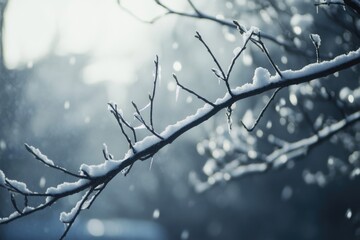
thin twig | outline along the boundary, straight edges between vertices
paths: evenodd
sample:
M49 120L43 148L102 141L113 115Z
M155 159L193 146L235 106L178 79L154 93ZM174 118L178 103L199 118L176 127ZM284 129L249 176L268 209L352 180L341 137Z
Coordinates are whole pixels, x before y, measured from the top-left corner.
M162 137L157 133L146 123L141 114L137 106L133 101L132 104L136 112L134 115L135 118L146 127L146 129L154 135L158 137L159 139L163 140L164 138Z
M15 210L21 215L22 215L22 213L18 207L16 202L14 194L12 194L14 193L10 194L12 204Z
M280 87L275 90L265 106L263 108L253 124L250 128L247 127L243 121L241 121L241 123L245 129L249 132L253 131L254 129L258 124L260 120L270 104L273 100L278 92L283 88L281 87Z
M276 64L275 64L270 55L268 50L263 42L262 40L261 42L261 32L258 33L259 41L260 46L261 44L262 49L266 55L271 64L280 77L282 77L281 71L280 70Z
M45 165L49 167L63 172L71 176L79 178L83 178L85 179L88 177L81 175L71 172L64 168L59 166L50 164L42 159L41 155L40 157L36 152L34 152L33 148L29 145L25 143L24 145L25 145L26 150L32 154L36 159L40 161Z
M169 14L171 14L171 12L167 11L164 13L154 17L152 19L148 20L143 19L138 16L139 15L134 14L131 10L127 8L122 4L121 5L121 0L117 0L119 7L131 16L133 17L137 20L143 23L150 24L152 24Z
M158 77L159 71L159 64L158 55L156 55L156 57L154 61L155 67L155 71L153 87L152 95L150 96L149 94L150 106L150 126L152 130L154 130L153 119L153 109L154 101L156 90L156 85Z
M117 120L118 122L120 119L121 123L122 123L132 131L133 135L134 141L137 142L137 138L135 129L127 122L119 111L117 107L117 104L110 103L107 105L110 105L112 111L111 112Z
M124 127L123 126L123 122L125 125L126 121L123 118L121 114L122 113L119 113L117 109L117 105L115 104L110 103L107 105L109 105L111 109L110 111L113 115L117 121L123 135L127 141L130 149L135 153L136 151L132 144L131 140L125 131ZM136 136L135 131L130 125L126 124L129 128L133 130L133 134L135 139L136 139Z
M90 209L92 205L95 201L96 199L99 195L105 188L110 180L106 181L105 182L100 188L100 189L97 188L93 189L97 191L93 197L92 196L91 201L87 207L87 209Z
M196 13L198 16L202 16L203 15L200 11L200 10L197 9L191 0L187 0L189 4Z
M82 207L87 200L88 198L92 193L94 189L94 187L93 187L86 193L83 199L82 199L80 204L74 215L70 221L70 222L65 223L66 228L62 235L61 234L60 240L64 239L72 226L80 212L82 211Z
M226 76L222 68L217 59L214 55L211 50L207 44L203 39L201 35L196 31L195 39L196 37L204 46L207 50L211 56L214 62L218 68L221 73L221 76L222 80L226 79Z
M243 46L236 54L232 59L228 69L228 71L226 75L226 81L229 81L230 75L235 64L237 60L242 53L246 48L246 47L248 43L250 39L251 41L253 34L253 32L252 31L246 39L243 45Z
M176 73L173 73L173 77L175 80L177 85L184 90L189 93L195 96L206 103L214 107L216 106L216 105L203 97L191 90L182 85L178 80L176 75L174 74Z

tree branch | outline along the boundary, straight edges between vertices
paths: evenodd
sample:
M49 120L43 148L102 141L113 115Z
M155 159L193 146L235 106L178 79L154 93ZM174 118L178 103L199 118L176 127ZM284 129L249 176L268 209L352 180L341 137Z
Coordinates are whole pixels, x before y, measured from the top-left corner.
M87 176L75 175L80 180L60 184L55 187L49 187L45 193L36 193L27 189L26 184L12 180L7 179L0 169L0 187L7 189L10 193L14 191L24 196L42 197L45 198L44 203L34 207L26 206L23 210L15 208L16 212L7 217L0 219L1 224L7 223L19 218L41 210L50 206L55 202L68 196L87 190L79 204L74 207L71 215L66 215L65 219L72 219L69 223L73 222L92 193L102 190L105 185L121 172L126 171L137 161L147 159L155 154L164 147L170 144L184 133L204 122L222 110L230 107L236 102L265 92L271 90L311 81L351 67L360 63L360 48L358 50L345 54L339 56L330 61L325 61L321 63L310 64L299 70L295 71L290 70L281 72L282 78L278 73L274 76L254 76L254 82L245 84L227 92L223 98L217 99L214 103L210 104L206 103L203 107L198 109L194 115L189 116L178 122L165 128L161 133L157 133L150 128L145 122L140 113L136 105L133 103L139 121L142 122L153 135L148 136L132 145L134 149L129 149L123 158L119 160L113 160L109 158L102 163L97 165L93 165L81 164L79 171ZM343 121L339 121L336 125L332 125L319 131L318 136L311 137L315 139L306 141L315 145L312 141L319 142L337 130L356 121L360 118L360 112L349 116ZM280 166L283 160L278 161L280 154L288 153L283 150L285 152L277 151L268 156L269 162L276 166ZM34 155L42 160L45 165L52 166L50 160L44 158L39 152ZM298 149L294 147L301 143L298 142L285 149L295 154ZM263 165L249 167L253 172L260 168L268 168ZM66 218L66 216L75 216L72 218ZM70 226L63 235L65 236ZM254 71L256 73L265 71Z

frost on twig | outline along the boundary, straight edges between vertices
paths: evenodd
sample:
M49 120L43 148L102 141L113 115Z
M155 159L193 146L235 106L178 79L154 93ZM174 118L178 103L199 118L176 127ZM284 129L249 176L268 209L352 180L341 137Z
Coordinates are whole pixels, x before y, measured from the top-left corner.
M317 62L319 63L320 61L320 57L319 50L321 43L321 39L319 35L317 34L310 34L310 38L312 41L315 47L316 51Z

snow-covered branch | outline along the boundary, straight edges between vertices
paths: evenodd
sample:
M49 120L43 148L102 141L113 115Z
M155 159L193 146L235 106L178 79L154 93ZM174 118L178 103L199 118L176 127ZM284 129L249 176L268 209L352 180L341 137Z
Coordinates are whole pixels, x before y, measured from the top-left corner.
M15 211L8 216L0 219L1 224L8 223L25 216L47 208L58 201L72 195L81 194L80 198L70 211L60 213L60 219L65 225L65 230L61 238L65 237L79 214L82 210L90 208L95 200L113 178L121 173L127 176L135 162L150 159L163 148L173 142L183 134L208 120L221 111L226 110L227 120L231 129L232 106L237 102L275 89L272 96L260 113L252 127L247 127L247 131L252 131L258 124L270 104L280 89L325 77L360 64L360 49L335 57L330 60L320 62L319 57L320 37L314 34L310 37L316 47L317 59L316 63L306 65L302 69L281 71L272 58L262 39L266 39L294 52L303 53L292 42L279 39L271 35L262 32L256 27L247 28L234 21L225 20L208 15L198 9L192 1L188 0L192 13L176 11L159 1L155 0L156 4L165 10L164 14L150 21L154 22L163 16L171 14L199 19L205 19L239 30L243 37L243 43L234 50L234 54L227 68L221 65L214 53L201 35L197 31L195 36L200 42L209 54L218 69L212 69L213 73L225 84L226 92L215 101L211 101L180 83L178 76L172 74L178 87L176 92L182 90L197 97L204 105L193 114L173 124L169 124L163 131L155 130L154 109L154 100L160 75L160 67L157 55L154 61L155 67L152 90L148 97L149 101L145 107L141 108L133 102L134 116L141 126L134 126L126 119L116 103L109 103L107 107L116 120L129 148L121 159L115 159L109 152L105 144L103 150L104 162L96 165L81 164L77 173L75 173L59 166L38 149L27 144L25 146L28 152L45 165L53 170L61 172L75 179L71 182L64 182L52 187L47 188L44 192L36 192L29 189L25 183L7 178L4 172L0 170L0 187L8 191ZM238 177L248 174L262 172L283 166L290 160L303 155L316 145L343 130L350 125L360 120L360 112L356 111L348 115L344 114L344 119L338 121L319 130L314 128L314 135L297 141L289 142L279 139L272 142L279 147L268 155L262 154L255 155L260 161L244 165L238 165L234 162L225 165L221 170L209 175L209 180L205 183L194 180L198 191L203 191L216 182ZM233 71L236 63L244 52L249 44L253 44L262 51L270 65L277 72L272 77L269 70L261 67L255 69L252 79L248 79L247 83L240 86L232 86L230 77L234 77ZM148 129L148 136L139 141L137 131L142 128ZM35 206L28 206L29 198L41 199L43 203ZM149 119L145 119L143 112L149 110ZM19 204L19 199L22 199L24 204ZM236 82L243 82L247 79L242 79Z
M87 191L80 201L69 214L62 213L62 216L72 216L67 223L67 230L80 212L86 202L92 202L98 194L110 180L121 172L125 171L138 160L144 160L150 158L161 149L175 140L184 133L204 122L220 111L229 107L236 102L249 97L257 95L270 90L286 87L320 78L351 67L360 63L360 48L359 50L344 54L339 56L330 61L326 61L319 63L310 64L299 70L289 70L281 72L282 78L278 75L271 76L267 69L261 68L256 69L252 81L241 86L231 89L232 95L227 92L224 97L218 99L211 104L206 104L197 110L196 113L174 124L170 125L163 131L157 135L151 135L133 144L123 158L119 160L115 160L108 158L103 164L93 165L81 164L78 175L65 171L69 174L80 179L73 182L59 184L58 186L49 188L43 193L30 192L25 183L18 182L7 178L1 170L0 174L0 185L10 192L18 194L25 198L32 197L45 197L44 203L34 207L25 206L22 210L18 205L14 204L15 212L9 216L1 219L1 223L7 223L24 216L46 208L58 200L74 194L79 193L87 189ZM249 172L253 172L264 171L269 168L270 163L273 167L284 165L284 160L300 155L307 149L350 124L360 119L360 113L357 112L346 119L321 130L313 137L289 144L285 144L283 148L275 151L268 156L265 163L253 164L246 166L241 166L232 172L231 176L239 176ZM48 166L60 171L64 169L57 166L36 148L26 145L28 150L39 160ZM106 149L105 154L109 156Z

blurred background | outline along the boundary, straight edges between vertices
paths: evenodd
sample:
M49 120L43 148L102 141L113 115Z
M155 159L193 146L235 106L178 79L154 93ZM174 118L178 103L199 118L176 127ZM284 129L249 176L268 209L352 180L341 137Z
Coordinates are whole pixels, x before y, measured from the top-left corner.
M27 182L30 188L39 191L72 179L42 165L25 150L24 143L35 146L60 166L76 171L82 163L94 164L103 162L102 146L105 142L116 159L121 159L127 150L127 145L116 122L107 109L108 101L116 101L130 122L135 123L131 101L145 107L153 84L154 58L158 54L162 71L155 101L154 123L158 131L195 112L203 103L181 91L176 101L176 84L171 75L174 71L182 83L211 100L222 97L226 90L210 72L214 65L206 50L194 36L198 30L224 66L229 64L235 48L242 45L242 37L233 29L203 20L167 16L152 24L143 23L124 11L115 0L0 0L2 28L1 36L0 113L0 168L8 178ZM108 186L89 211L83 211L68 235L69 239L351 239L360 239L357 212L360 206L359 180L341 176L322 186L308 184L303 179L303 170L310 169L314 171L325 169L324 163L330 154L344 159L345 151L325 143L296 164L294 168L270 172L220 184L201 194L196 193L189 181L189 173L197 173L201 179L204 164L209 157L199 154L198 143L216 134L226 134L226 116L222 113L185 134L154 157L152 165L149 161L136 163L128 176L118 176ZM317 33L322 37L321 54L326 59L359 47L360 20L355 21L353 31L335 22L352 21L345 10L338 6L317 9L311 1L247 1L193 0L198 8L217 18L237 19L247 26L256 26L277 38L289 40L304 52L314 54L315 50L308 33ZM74 196L59 202L50 209L0 227L0 239L57 239L64 228L58 219L60 211L69 210L81 196ZM255 68L261 66L272 69L258 48L249 47L237 64L230 84L237 86L250 81ZM297 69L309 63L316 62L316 58L291 53L270 42L266 42L274 59L281 69ZM141 19L150 19L165 12L151 0L125 1L121 3ZM246 111L263 105L263 95L237 104L233 119L238 125ZM339 75L346 81L340 84L330 80L328 85L338 91L344 86L357 87L360 81L358 71L348 71ZM0 191L0 214L5 216L13 212L10 197L6 191ZM186 1L163 1L179 11L193 11ZM296 136L277 123L271 131L283 136ZM278 121L274 105L265 118ZM334 111L321 104L321 110L331 116ZM352 152L359 151L359 145L355 145ZM297 14L302 21L292 18Z

